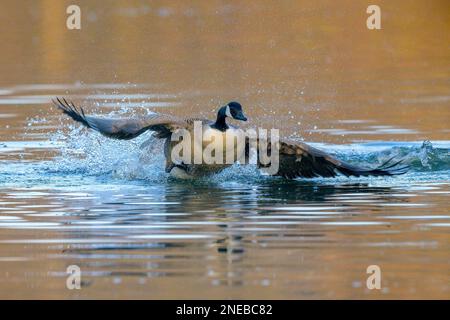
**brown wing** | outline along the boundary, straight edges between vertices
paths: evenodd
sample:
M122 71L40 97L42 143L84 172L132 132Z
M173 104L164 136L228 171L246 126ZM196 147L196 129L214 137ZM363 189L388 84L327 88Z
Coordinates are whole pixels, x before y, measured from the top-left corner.
M53 103L57 107L74 120L81 123L87 127L95 130L106 136L117 139L132 139L138 136L148 130L157 132L157 137L161 138L168 137L175 129L186 127L187 125L186 121L169 115L160 114L156 113L151 115L145 116L139 118L119 119L103 118L86 116L82 107L78 108L71 102L67 102L64 98L62 99L57 98Z
M310 146L304 143L285 140L281 140L279 147L279 167L278 171L275 175L291 179L299 177L309 178L318 177L334 177L340 174L347 176L386 176L403 174L407 172L409 167L406 165L401 165L402 161L396 161L392 158L387 161L379 167L372 169L356 166L337 159L323 151ZM268 165L265 166L260 164L260 167L268 167ZM271 149L270 142L268 147Z

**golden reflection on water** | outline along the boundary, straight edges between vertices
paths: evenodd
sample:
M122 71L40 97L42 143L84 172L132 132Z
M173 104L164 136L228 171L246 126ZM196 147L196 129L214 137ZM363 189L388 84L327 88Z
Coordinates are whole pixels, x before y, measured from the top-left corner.
M369 140L390 141L449 140L450 100L450 6L449 1L376 1L382 11L382 30L372 32L365 27L367 1L199 1L194 3L151 1L76 1L82 11L82 29L69 31L65 27L67 1L37 1L4 2L0 11L0 140L13 151L0 153L1 165L12 167L21 161L46 161L54 155L45 145L13 149L22 140L48 142L49 133L60 126L59 119L46 103L55 95L65 95L101 114L94 101L110 107L120 100L105 95L123 97L125 102L153 104L160 111L186 116L214 116L216 107L230 100L239 100L251 120L249 125L280 128L283 135L303 136L306 140L339 144ZM25 188L11 187L0 190L0 275L1 298L94 298L449 298L448 183L412 188L405 180L392 188L342 184L322 186L271 183L249 187L191 186L174 184L118 186L94 179L86 180L68 177L41 177ZM365 290L366 266L381 260L387 289L378 293ZM65 290L65 267L81 261L87 278L80 292ZM49 117L49 125L27 132L27 119L38 116Z
M176 114L209 113L213 107L232 99L238 99L246 106L253 120L265 125L286 128L285 135L312 129L318 119L326 125L335 125L333 119L371 119L377 122L415 130L410 139L446 139L449 112L448 83L450 50L447 44L450 18L448 1L381 1L382 15L382 30L372 31L365 28L366 3L362 1L271 2L262 0L252 4L236 1L227 4L215 1L170 4L134 1L129 2L113 1L108 4L79 1L82 12L82 29L73 31L65 29L65 2L44 1L36 3L30 1L26 4L5 3L0 20L1 33L0 40L3 48L0 58L1 84L32 83L73 83L79 81L86 83L156 83L169 92L178 93L183 106L176 110ZM341 137L330 136L335 142L345 140ZM263 116L274 113L274 117Z

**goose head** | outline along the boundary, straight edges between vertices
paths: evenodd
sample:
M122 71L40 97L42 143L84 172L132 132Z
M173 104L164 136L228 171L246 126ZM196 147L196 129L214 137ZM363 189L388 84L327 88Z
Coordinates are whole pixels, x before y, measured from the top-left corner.
M247 121L247 119L243 112L241 104L233 101L233 102L228 103L227 105L221 108L221 109L225 108L225 115L234 119L242 121Z
M214 127L219 130L224 131L229 128L225 120L227 117L238 120L243 121L247 121L247 117L244 115L241 104L237 102L233 101L231 102L230 102L226 105L221 107L218 112L216 121L213 126Z

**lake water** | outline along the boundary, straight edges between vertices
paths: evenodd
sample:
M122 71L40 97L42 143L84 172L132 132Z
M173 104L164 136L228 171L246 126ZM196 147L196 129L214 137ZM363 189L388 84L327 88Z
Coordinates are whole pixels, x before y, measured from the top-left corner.
M448 1L413 3L409 1L378 1L382 11L382 30L367 30L365 1L270 2L212 1L194 4L117 1L108 4L77 1L82 11L82 30L66 30L65 4L52 1L9 2L0 11L0 242L0 298L255 298L273 299L400 298L450 298L450 128L450 49L448 45L450 13ZM262 175L253 167L234 166L215 176L188 182L171 179L164 172L161 142L156 141L148 147L140 146L151 137L149 133L130 141L111 140L66 119L49 102L55 95L70 98L91 114L127 116L156 111L182 116L202 116L214 118L218 107L233 99L241 102L250 121L244 125L280 129L283 136L306 141L355 164L374 166L393 156L404 158L412 169L403 176L383 178L350 178L299 180L289 181ZM68 266L79 265L82 275L82 290L68 290L66 284ZM366 288L367 267L374 264L381 268L381 290Z

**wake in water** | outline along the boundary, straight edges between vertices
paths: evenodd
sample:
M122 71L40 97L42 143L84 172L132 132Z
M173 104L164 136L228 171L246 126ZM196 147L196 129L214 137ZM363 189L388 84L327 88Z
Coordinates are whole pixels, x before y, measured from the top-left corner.
M155 182L173 181L164 171L164 161L163 142L148 133L129 141L112 140L94 132L89 132L77 125L70 125L68 134L61 131L52 134L51 139L61 145L58 156L48 164L46 171L56 174L71 174L89 176L105 176L121 180L143 180ZM370 181L395 179L403 181L413 179L432 180L448 180L450 171L449 148L449 142L438 142L436 147L429 141L422 142L375 142L363 144L341 145L335 145L314 143L310 144L331 153L340 159L356 165L372 168L379 166L392 158L403 159L403 163L410 166L410 172L403 177L385 178L351 178L341 177L332 179L324 178L313 178L314 181ZM256 166L236 164L216 175L199 179L207 181L229 181L254 183L267 179L277 179L260 173Z
M27 185L31 186L48 183L61 185L95 183L122 184L128 181L147 183L163 183L172 182L183 183L170 177L164 170L163 142L147 133L132 140L125 141L109 139L95 132L89 131L76 124L65 124L61 130L46 135L45 146L56 145L56 155L49 160L33 161L25 161L11 157L0 166L0 184ZM312 146L325 150L340 159L359 166L373 168L379 166L391 158L402 159L410 168L409 172L403 176L374 178L348 178L344 177L330 178L299 179L295 182L329 184L370 183L407 184L411 182L448 182L450 178L450 141L398 142L376 141L361 144L339 145L316 143L311 143ZM284 179L264 175L253 165L242 165L236 164L216 175L184 183L224 183L253 184L264 183L268 181L280 181ZM48 119L37 119L31 120L29 128L48 123ZM113 116L128 114L130 110L120 110L109 114ZM39 144L30 144L27 148L39 149ZM9 149L6 144L4 149Z

